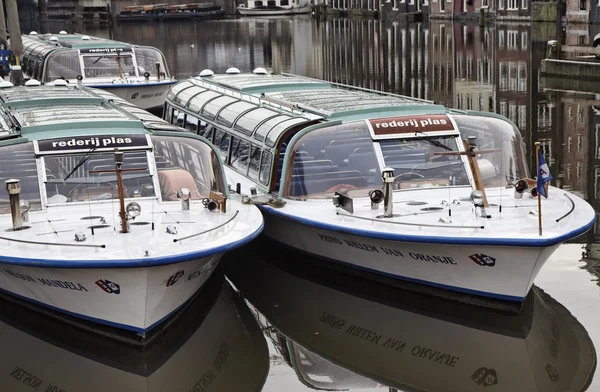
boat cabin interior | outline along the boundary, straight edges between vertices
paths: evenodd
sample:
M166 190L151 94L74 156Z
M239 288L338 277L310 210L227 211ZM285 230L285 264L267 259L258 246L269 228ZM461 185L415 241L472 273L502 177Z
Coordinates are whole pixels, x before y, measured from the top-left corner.
M152 47L132 45L121 42L90 36L75 34L31 34L22 36L24 51L22 57L22 64L23 72L29 77L44 82L50 82L60 78L75 83L80 79L93 78L135 78L153 80L170 78L164 55L157 49Z
M0 89L0 102L3 106L10 105L12 110L0 112L0 181L19 179L21 188L21 199L29 202L31 210L39 210L48 206L118 199L115 147L122 153L122 185L125 198L147 198L165 201L178 201L177 192L182 188L189 188L191 200L204 200L214 192L226 195L224 177L217 151L203 140L177 127L102 90L91 90L84 87L60 87L48 85L31 88L13 87ZM0 213L10 212L8 197L0 197Z
M485 113L452 111L428 101L356 88L290 75L240 74L198 76L175 85L168 94L164 113L167 121L208 138L219 150L226 165L255 182L265 192L278 193L280 197L297 198L329 198L341 188L356 196L367 196L369 191L382 186L382 168L394 168L395 189L410 189L427 187L470 186L473 176L466 157L458 153L470 148L464 140L475 140L478 149L494 150L477 158L485 186L502 186L527 176L522 138L516 126L502 117Z

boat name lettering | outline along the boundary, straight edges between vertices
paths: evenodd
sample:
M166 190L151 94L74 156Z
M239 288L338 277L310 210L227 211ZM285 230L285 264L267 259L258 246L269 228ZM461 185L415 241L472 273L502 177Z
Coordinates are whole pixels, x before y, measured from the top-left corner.
M447 353L420 346L414 346L411 350L411 355L417 357L422 358L451 367L455 367L459 357L453 356Z
M561 339L559 326L556 320L552 320L551 327L552 333L552 337L549 348L549 352L552 357L556 360L558 360L559 354L559 344Z
M411 257L416 260L428 261L432 262L437 263L451 264L456 265L452 257L446 256L440 256L428 255L419 253L409 252L410 257Z
M194 279L205 274L205 272L210 271L211 271L216 264L219 259L220 258L213 258L208 262L201 267L196 270L192 271L188 276L186 280L187 281L193 280Z
M224 365L228 358L231 351L231 348L226 341L223 341L220 348L218 353L213 362L213 365L215 369L219 372L222 370Z
M344 325L346 320L342 319L341 319L334 315L327 312L324 312L321 317L320 321L332 327L337 329L341 329Z
M82 284L59 280L43 278L35 278L28 275L16 272L10 270L4 269L5 274L11 277L22 280L34 283L40 283L47 286L60 288L73 290L78 291L88 291Z
M366 329L355 324L351 324L345 331L346 334L357 337L378 345L382 342L382 347L395 351L402 352L406 346L407 342L389 337L384 343L381 335L373 331ZM320 316L320 322L325 324L334 329L339 330L346 324L346 320L339 317L326 311Z
M345 333L365 340L378 345L381 338L381 335L375 332L361 327L356 325L352 324L347 329Z
M155 92L157 93L145 94L140 96L139 99L141 100L150 98L154 97L158 97L164 94L162 93L164 92Z
M454 131L454 126L446 115L418 115L416 116L405 116L389 118L372 119L368 120L373 130L374 135L389 135L414 132L417 128L419 132Z
M344 240L348 246L352 247L353 248L359 249L367 251L380 253L376 246L375 246L368 244L363 244L348 240Z
M216 379L216 377L212 370L208 370L210 371L205 372L202 376L189 390L189 392L203 392L207 390L210 386Z
M41 153L56 152L73 152L79 150L87 152L91 148L110 148L137 147L145 147L149 145L145 135L139 135L129 135L125 136L121 135L96 137L92 136L82 137L72 137L42 140L38 141L38 151Z
M404 258L408 257L403 252L397 249L380 246L378 247L374 245L362 243L344 239L343 241L333 236L316 233L323 242L326 242L341 245L345 244L355 249L359 249L371 252L381 253L382 252L389 256ZM408 254L412 259L437 263L453 265L457 265L453 258L449 256L431 255L413 252L408 252Z
M80 291L88 291L84 286L79 283L74 283L67 281L54 280L42 278L37 278L38 281L43 284L47 286L73 290Z
M18 366L16 366L10 374L10 378L11 377L23 384L28 386L33 389L38 390L39 386L42 384L43 380L38 378L38 377Z
M325 242L334 243L341 245L343 245L342 241L334 237L317 233L321 240Z
M117 53L132 52L132 48L89 48L87 49L79 49L80 53L93 53L91 54L98 53Z
M393 350L402 352L406 346L406 342L399 340L394 339L389 337L383 345L383 347L385 347Z
M203 392L208 390L211 384L215 381L217 377L213 371L214 370L207 370L202 376L189 390L189 392ZM225 341L223 341L216 356L215 357L212 364L217 373L221 372L231 352L231 348L229 344Z

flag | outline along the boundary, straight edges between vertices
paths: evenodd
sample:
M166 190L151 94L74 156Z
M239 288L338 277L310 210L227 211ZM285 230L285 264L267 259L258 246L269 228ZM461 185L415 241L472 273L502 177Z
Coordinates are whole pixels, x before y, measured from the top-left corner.
M552 180L552 176L549 170L549 168L545 160L541 149L539 149L538 154L537 182L536 188L538 193L546 198L547 198L546 183Z

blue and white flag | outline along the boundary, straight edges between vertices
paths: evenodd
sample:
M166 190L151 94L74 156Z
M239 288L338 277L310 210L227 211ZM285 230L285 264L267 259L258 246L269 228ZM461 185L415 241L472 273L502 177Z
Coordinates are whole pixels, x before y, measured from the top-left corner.
M537 179L537 183L536 188L538 193L546 198L547 198L547 194L545 184L553 179L549 169L549 168L545 160L541 148L538 153L538 160Z

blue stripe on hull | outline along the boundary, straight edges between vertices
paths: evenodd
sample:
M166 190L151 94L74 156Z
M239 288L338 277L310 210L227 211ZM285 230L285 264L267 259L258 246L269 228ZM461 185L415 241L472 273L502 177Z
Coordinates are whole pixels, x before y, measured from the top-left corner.
M282 245L310 256L314 258L342 265L345 267L359 270L409 282L462 293L478 296L514 302L522 302L526 299L524 297L505 295L475 290L428 281L389 273L374 269L330 258L309 252L303 249L297 248L280 242L270 237L269 238Z
M541 247L547 247L562 243L586 232L594 225L596 219L596 215L586 224L577 229L554 238L538 239L483 238L473 237L464 238L454 237L430 236L420 236L356 229L350 227L331 224L300 217L290 215L272 208L258 205L262 212L299 223L308 226L357 236L364 237L395 241L421 243L431 243L457 245L471 245L478 246L483 245L506 246Z

